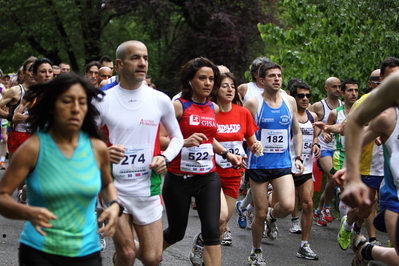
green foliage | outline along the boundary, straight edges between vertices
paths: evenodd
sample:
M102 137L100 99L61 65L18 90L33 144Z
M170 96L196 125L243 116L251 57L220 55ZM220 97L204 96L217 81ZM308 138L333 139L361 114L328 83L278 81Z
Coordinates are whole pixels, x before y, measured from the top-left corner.
M331 76L336 76L342 80L351 77L360 82L361 92L366 92L367 88L366 82L371 72L379 67L381 61L388 56L397 56L398 52L395 44L399 40L398 1L381 1L357 0L333 0L319 1L297 0L284 0L281 7L283 22L284 26L278 26L271 23L257 25L268 51L266 55L283 66L285 83L292 78L300 78L309 84L312 88L312 95L316 96L313 101L324 97L324 81Z

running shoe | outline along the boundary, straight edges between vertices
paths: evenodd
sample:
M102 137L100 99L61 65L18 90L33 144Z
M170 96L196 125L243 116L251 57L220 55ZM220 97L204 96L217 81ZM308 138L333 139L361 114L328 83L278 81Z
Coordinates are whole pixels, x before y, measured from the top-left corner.
M318 260L318 255L314 253L312 249L310 248L310 244L306 243L308 244L306 244L298 249L298 251L296 255L299 258L304 258L310 260Z
M267 224L265 220L264 224L264 228L262 238L268 238L267 233Z
M102 234L100 234L100 241L101 251L105 251L104 250L106 247L106 240Z
M292 220L292 224L290 229L288 230L292 233L301 234L301 227L299 219L294 219L296 220Z
M245 229L247 224L246 217L246 209L242 210L240 208L242 201L237 201L236 204L236 210L238 215L237 216L237 224L241 229Z
M339 187L335 187L334 190L334 205L336 212L340 213L339 208L339 204L340 200L341 190Z
M203 260L204 244L202 240L200 238L200 233L194 237L194 239L193 246L189 254L189 257L191 262L193 266L202 266L203 264Z
M338 243L341 249L345 251L346 250L348 249L351 241L351 238L352 230L350 231L345 230L344 225L345 221L347 220L347 216L344 216L341 220L341 225L337 238Z
M325 220L324 219L322 214L320 213L322 212L318 213L317 214L316 209L313 215L314 220L318 226L327 226L327 221Z
M367 245L371 245L363 235L359 234L353 240L351 247L353 247L353 251L355 252L354 257L352 261L352 266L365 266L369 265L369 261L363 258L362 255L362 251Z
M116 250L113 254L112 259L113 265L115 265L117 260L117 255Z
M248 258L248 262L249 262L251 266L266 266L266 262L264 258L263 259L262 251L259 249L255 249L255 251L251 253L249 257Z
M230 230L226 230L225 232L224 230L223 236L223 240L221 241L221 245L226 246L231 246L232 244L232 235Z
M369 243L372 245L375 246L382 246L382 244L379 240L375 239Z
M246 229L251 230L254 217L254 213L252 212L247 212L246 219L247 217L247 221L245 222L247 222Z
M276 240L278 237L278 229L276 223L277 220L271 221L271 219L266 218L266 222L267 226L266 233L267 237L271 240ZM273 209L269 208L269 212Z
M17 197L17 202L23 204L27 204L27 201L25 200L23 200L23 189L19 189L21 190L18 190Z
M0 162L0 168L1 170L5 170L6 169L5 165L5 162Z
M331 208L329 207L323 207L322 211L321 209L321 213L323 216L324 220L328 222L329 223L331 223L333 220L333 218L331 214Z

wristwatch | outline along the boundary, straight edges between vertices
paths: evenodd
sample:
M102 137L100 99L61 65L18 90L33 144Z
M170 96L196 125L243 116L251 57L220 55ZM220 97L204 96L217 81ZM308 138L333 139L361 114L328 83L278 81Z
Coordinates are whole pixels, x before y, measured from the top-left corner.
M114 200L109 203L108 207L115 203L119 205L120 209L118 216L120 217L122 214L125 208L124 207L119 199L115 200Z
M224 151L219 154L221 155L223 159L227 159L227 154L230 152L227 150Z
M302 165L303 163L303 158L302 160L301 156L296 156L295 158L294 156L294 161L298 160L301 161Z
M169 168L170 164L170 162L165 155L161 154L156 155L159 156L160 156L164 157L166 166L166 168Z

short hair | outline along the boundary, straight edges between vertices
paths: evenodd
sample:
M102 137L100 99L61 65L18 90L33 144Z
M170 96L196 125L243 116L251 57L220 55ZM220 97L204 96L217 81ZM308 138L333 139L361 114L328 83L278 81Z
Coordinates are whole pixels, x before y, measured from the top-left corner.
M385 75L385 71L387 67L399 67L399 59L394 57L386 57L381 63L380 72L381 76L383 76Z
M291 91L290 90L291 86L295 83L299 81L300 81L302 80L295 78L293 78L289 80L287 84L287 90Z
M92 61L88 63L85 67L85 73L88 73L91 67L96 66L97 66L99 70L101 67L101 65L99 61Z
M112 62L112 59L107 55L102 56L99 60L99 62L102 66L103 62Z
M346 85L349 84L357 84L359 83L352 78L347 78L349 79L345 79L341 84L341 91L344 92L345 92L346 88Z
M60 67L56 65L53 65L52 68L55 69L60 69Z
M259 66L258 73L258 77L264 78L266 77L266 73L268 70L277 68L281 70L282 72L282 67L278 64L273 62L269 62L264 64L263 64Z
M252 77L252 81L256 81L256 79L254 75L256 73L258 73L258 70L261 65L264 64L271 62L271 60L269 58L265 57L259 57L254 60L253 61L250 67L250 72Z
M238 83L233 73L229 72L221 73L219 79L215 82L213 91L212 92L212 98L215 103L218 104L217 97L218 92L222 84L222 82L225 78L229 78L233 81L235 89L234 97L232 101L232 103L242 106L242 102L238 93Z
M289 89L290 93L290 95L295 96L297 93L297 89L303 89L311 91L310 90L310 86L306 83L303 81L298 79L298 80L293 83L290 87Z
M63 66L63 64L66 65L70 65L70 64L65 62L61 62L59 65L60 69L62 64Z
M189 82L193 79L194 76L200 68L205 67L209 67L213 70L214 74L214 86L217 81L218 81L219 77L219 70L217 66L211 61L208 58L204 57L198 57L196 58L191 60L186 63L182 68L180 74L180 86L182 93L181 98L188 100L192 98L193 94L193 90Z
M95 118L99 113L97 109L93 104L93 100L101 100L104 93L92 85L85 79L73 73L65 73L46 83L38 84L30 86L24 97L29 103L36 99L36 103L29 109L29 117L27 118L28 128L29 132L34 133L42 129L51 128L54 124L53 112L55 107L55 103L58 97L69 89L73 85L80 84L86 92L88 109L82 125L82 130L88 133L89 136L105 140L95 121Z
M51 66L53 65L51 61L47 58L39 58L31 65L30 69L31 68L33 73L36 74L37 74L37 71L40 65L41 66L42 64L46 64L46 63L50 65Z
M22 71L24 72L28 70L27 67L27 65L31 64L29 63L34 63L37 59L36 57L32 56L31 56L23 63L22 67Z

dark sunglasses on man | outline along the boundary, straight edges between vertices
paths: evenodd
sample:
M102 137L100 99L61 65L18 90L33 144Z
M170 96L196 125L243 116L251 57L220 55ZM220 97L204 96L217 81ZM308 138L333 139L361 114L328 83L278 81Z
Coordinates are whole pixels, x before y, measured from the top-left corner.
M311 96L311 94L309 93L307 94L303 93L299 93L294 95L296 96L294 97L297 97L301 99L302 99L306 96L309 100Z

